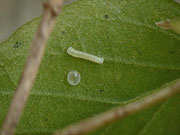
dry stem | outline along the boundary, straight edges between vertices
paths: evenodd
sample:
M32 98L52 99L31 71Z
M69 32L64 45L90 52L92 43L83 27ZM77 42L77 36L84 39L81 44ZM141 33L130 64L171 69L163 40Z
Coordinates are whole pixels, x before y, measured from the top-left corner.
M140 100L137 101L115 109L98 115L92 118L90 118L86 120L71 126L66 128L61 132L57 132L53 135L82 135L90 132L95 130L96 129L111 123L118 120L122 119L130 115L143 110L153 105L161 102L178 93L180 93L180 80L178 80L175 84L166 88L162 89L162 90L145 97Z
M22 114L27 100L34 81L40 65L41 61L45 48L46 43L54 25L56 17L59 13L63 4L63 0L50 0L46 3L44 3L44 13L40 24L37 31L34 39L31 45L31 46L27 60L20 80L16 90L5 120L0 134L3 135L10 135L14 134L15 130L21 115Z

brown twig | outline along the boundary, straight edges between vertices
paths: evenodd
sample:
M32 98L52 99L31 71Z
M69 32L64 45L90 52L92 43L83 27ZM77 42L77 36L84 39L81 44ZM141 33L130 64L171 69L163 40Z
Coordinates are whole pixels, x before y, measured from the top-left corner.
M44 53L46 43L55 23L55 20L61 9L63 4L63 0L50 0L46 3L44 3L44 13L40 24L37 31L34 39L31 45L31 47L29 53L23 72L14 96L12 101L2 128L0 134L3 135L10 135L14 134L15 130L21 115L22 114L29 95L32 87L42 59L42 57Z
M175 84L166 88L162 89L162 90L145 97L140 100L137 101L115 109L98 115L94 117L81 122L66 128L62 131L61 132L57 132L53 135L82 135L93 131L96 130L96 129L111 123L118 120L125 118L125 117L135 113L143 110L153 105L161 102L178 93L180 93L180 80L178 80Z

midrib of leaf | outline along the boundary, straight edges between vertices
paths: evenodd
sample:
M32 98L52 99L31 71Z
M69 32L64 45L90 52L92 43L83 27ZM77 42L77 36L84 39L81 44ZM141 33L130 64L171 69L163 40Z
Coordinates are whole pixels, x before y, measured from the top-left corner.
M157 63L153 63L141 61L131 60L125 58L119 57L114 58L106 57L102 57L106 60L104 61L107 62L120 63L128 65L133 65L137 67L141 67L144 68L149 67L158 69L163 70L180 70L180 66L168 65L161 64ZM46 55L54 55L60 57L66 56L67 55L65 51L64 54L53 53L53 52L51 53L46 53ZM16 60L17 57L20 57L25 58L26 55L18 55L10 59L7 59L6 62L8 63L13 60ZM7 65L3 63L2 62L3 67L6 67Z
M61 92L57 93L58 92L52 93L51 91L51 93L47 91L43 90L37 90L32 92L31 91L31 96L38 96L40 97L45 96L49 96L53 98L56 98L59 97L57 98L71 99L69 100L73 99L78 100L83 102L84 101L92 102L103 103L115 105L124 104L122 105L126 104L126 100L125 102L118 103L120 102L110 101L106 100L108 99L101 100L90 97L86 97L80 96L79 97L74 95L68 95L64 93L59 93ZM8 91L0 91L0 95L3 96L11 96L15 93L14 92L10 90Z

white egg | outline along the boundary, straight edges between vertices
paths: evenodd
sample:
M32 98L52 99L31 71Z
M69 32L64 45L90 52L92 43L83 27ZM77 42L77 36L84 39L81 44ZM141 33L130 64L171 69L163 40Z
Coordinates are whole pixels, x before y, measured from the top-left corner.
M80 80L81 80L80 73L78 71L74 70L73 70L69 72L67 76L67 80L70 85L75 85L79 84Z

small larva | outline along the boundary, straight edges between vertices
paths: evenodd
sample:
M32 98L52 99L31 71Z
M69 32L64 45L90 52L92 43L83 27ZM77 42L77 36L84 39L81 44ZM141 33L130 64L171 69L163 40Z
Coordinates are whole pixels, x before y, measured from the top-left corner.
M72 56L78 58L80 58L88 60L99 64L103 64L104 58L102 58L89 54L79 51L78 51L71 47L70 46L67 50L67 53Z

